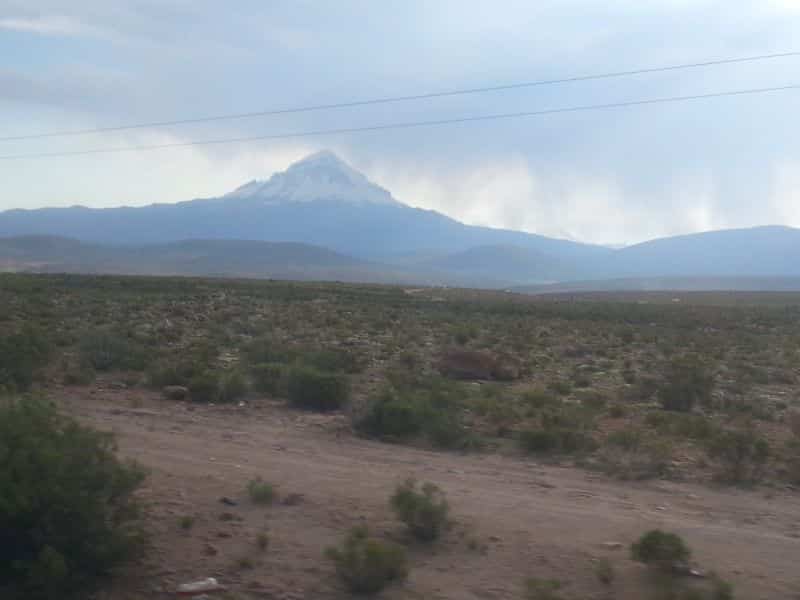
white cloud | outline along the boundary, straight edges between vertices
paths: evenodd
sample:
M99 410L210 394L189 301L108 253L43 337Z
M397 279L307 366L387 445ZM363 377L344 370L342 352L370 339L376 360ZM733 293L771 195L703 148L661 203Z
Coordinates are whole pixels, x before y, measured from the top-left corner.
M46 15L48 16L0 18L0 29L44 35L76 36L108 37L108 32L90 25L72 17L59 15Z

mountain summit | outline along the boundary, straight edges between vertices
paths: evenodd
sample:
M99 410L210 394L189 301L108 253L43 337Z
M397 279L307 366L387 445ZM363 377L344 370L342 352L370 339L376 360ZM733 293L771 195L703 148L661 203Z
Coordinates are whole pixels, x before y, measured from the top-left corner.
M274 174L268 181L252 181L225 195L226 199L262 200L265 204L276 204L286 202L310 202L324 200L334 200L352 203L399 204L388 191L372 182L365 176L348 165L332 152L326 150L311 155L291 165L286 171Z

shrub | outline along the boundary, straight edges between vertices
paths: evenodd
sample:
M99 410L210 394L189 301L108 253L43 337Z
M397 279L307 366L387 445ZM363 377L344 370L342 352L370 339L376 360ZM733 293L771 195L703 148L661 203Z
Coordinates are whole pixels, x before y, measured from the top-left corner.
M337 574L351 592L361 594L371 594L379 592L392 582L404 580L407 575L407 563L405 553L402 548L370 537L365 527L353 528L340 547L331 547L326 550L326 556L334 562Z
M376 437L401 438L406 438L418 435L422 430L429 412L422 403L400 395L396 390L386 389L377 397L371 401L366 411L356 422L356 429L363 434Z
M722 431L709 440L708 451L710 456L718 460L721 466L720 479L734 483L754 482L762 477L764 467L769 457L770 449L767 440L759 435L752 429Z
M592 421L591 417L587 411L571 407L561 407L545 410L540 416L540 428L521 432L519 436L519 443L524 451L534 453L572 453L595 450L596 446L594 439L587 433Z
M697 403L709 404L713 388L713 375L707 365L694 356L685 356L675 360L670 363L665 379L657 391L659 400L665 410L684 412L690 412Z
M275 499L275 490L273 485L264 481L259 477L249 481L247 487L248 494L252 501L258 504L264 505L273 503Z
M205 371L194 376L189 382L187 386L189 390L192 402L206 403L215 402L220 398L220 382L217 374L210 371Z
M82 364L98 371L106 371L118 369L144 370L148 361L148 355L143 347L127 338L124 333L105 329L99 329L86 334L79 343L79 354Z
M0 403L0 528L3 532L3 542L0 546L0 596L48 600L69 597L84 597L99 577L135 554L142 546L143 534L139 526L140 505L133 494L144 478L143 470L132 464L125 464L116 459L112 435L97 432L59 414L52 405L38 400L7 400Z
M426 482L419 489L416 480L408 479L397 487L390 500L390 505L399 519L406 525L413 536L418 540L429 542L437 539L448 524L449 506L442 490L432 483Z
M247 382L241 372L237 370L233 370L222 374L219 381L218 401L225 403L234 402L247 394L248 390Z
M399 383L399 389L391 387L383 390L380 394L369 402L366 411L356 418L355 427L361 434L378 438L399 439L406 439L424 434L434 445L444 448L465 448L471 445L474 440L461 422L459 411L461 404L461 389L458 385L436 379L426 379L409 383Z
M637 443L635 434L632 438L621 431L621 437L617 437L613 434L608 437L606 446L598 454L594 463L597 468L608 475L624 480L643 480L668 476L671 468L672 454L672 447L667 441L642 437Z
M615 578L615 570L610 560L604 557L599 560L595 567L595 573L599 581L605 585L611 585Z
M676 564L685 563L689 559L691 554L690 550L681 537L676 534L670 533L656 529L647 532L641 536L639 540L631 545L631 556L634 560L666 570L673 570Z
M548 580L537 578L528 578L525 582L525 596L526 600L559 600L563 597L558 593L562 586L561 582L557 580Z
M27 391L30 387L38 370L45 366L51 353L51 345L47 338L37 329L29 327L20 332L4 335L0 334L0 391L6 390L11 392L18 391Z
M180 528L187 531L191 529L194 525L195 521L195 517L189 515L185 515L179 518L178 523Z
M295 406L300 408L323 411L330 411L339 409L347 402L349 395L349 383L346 377L339 374L323 372L311 367L301 366L293 368L289 373L287 384L289 401Z
M286 385L286 371L284 365L277 363L259 363L251 368L250 372L252 376L255 389L261 393L280 397L285 396L287 392Z
M299 357L300 362L307 365L323 371L340 372L351 374L362 372L365 366L362 359L356 354L349 350L331 350L325 349L309 352Z

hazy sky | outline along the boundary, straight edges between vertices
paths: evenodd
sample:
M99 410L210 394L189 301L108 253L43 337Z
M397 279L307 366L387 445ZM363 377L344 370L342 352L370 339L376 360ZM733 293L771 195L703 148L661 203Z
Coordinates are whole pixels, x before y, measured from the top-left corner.
M800 0L718 1L693 0L631 1L540 0L500 1L433 0L239 1L0 0L0 137L315 104L598 73L761 54L800 50ZM0 209L79 204L97 207L169 202L222 194L250 179L263 179L312 151L329 147L407 204L437 209L464 221L600 243L628 243L669 234L761 224L800 224L800 90L762 95L408 130L77 157L0 161ZM800 83L800 56L769 61L434 100L75 137L0 142L0 155L110 147L276 133L531 110Z

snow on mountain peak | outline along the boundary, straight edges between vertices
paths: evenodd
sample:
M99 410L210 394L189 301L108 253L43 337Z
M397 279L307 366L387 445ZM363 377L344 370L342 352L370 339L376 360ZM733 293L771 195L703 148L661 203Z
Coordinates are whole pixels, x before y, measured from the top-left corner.
M355 203L397 204L397 202L388 191L370 181L361 173L351 167L330 151L324 150L308 156L290 165L286 171L274 174L268 181L252 181L227 194L226 198L261 200L269 204L275 204L285 202L309 202L317 200L337 200Z

